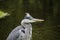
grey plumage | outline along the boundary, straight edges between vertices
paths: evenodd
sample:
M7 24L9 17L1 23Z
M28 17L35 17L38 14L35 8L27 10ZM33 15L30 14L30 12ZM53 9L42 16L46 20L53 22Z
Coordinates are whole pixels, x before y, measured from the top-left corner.
M15 29L13 29L13 31L9 35L7 39L7 40L17 40L17 39L20 39L23 40L24 39L25 40L29 33L31 35L30 31L32 31L31 24L27 24L27 27L26 24L25 25L27 28L24 28L24 26L18 26ZM20 30L21 32L18 31ZM29 28L28 26L30 26ZM25 31L27 29L27 31ZM25 31L25 33L23 31ZM23 31L22 30L23 30ZM24 35L25 35L25 36ZM20 37L20 38L19 38ZM25 37L25 38L24 38Z
M39 21L45 21L41 19L36 19L29 15L31 14L27 13L26 14L26 15L22 21L21 20L21 25L20 25L13 29L11 33L9 35L6 40L31 40L32 36L32 25L30 23L36 22Z

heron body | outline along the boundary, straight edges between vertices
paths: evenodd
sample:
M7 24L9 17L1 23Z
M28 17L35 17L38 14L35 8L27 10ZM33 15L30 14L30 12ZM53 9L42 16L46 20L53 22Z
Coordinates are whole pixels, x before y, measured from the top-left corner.
M45 21L41 19L36 19L29 15L31 14L27 13L26 14L26 15L22 21L21 20L21 25L18 26L14 29L12 31L7 38L7 40L31 40L32 36L32 27L31 23L38 21Z

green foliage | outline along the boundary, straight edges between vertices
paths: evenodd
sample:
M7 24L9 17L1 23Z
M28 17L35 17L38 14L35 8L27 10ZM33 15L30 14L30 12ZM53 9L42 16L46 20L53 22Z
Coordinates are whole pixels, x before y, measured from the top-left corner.
M5 18L3 17L8 16L11 15L2 11L0 11L0 18Z

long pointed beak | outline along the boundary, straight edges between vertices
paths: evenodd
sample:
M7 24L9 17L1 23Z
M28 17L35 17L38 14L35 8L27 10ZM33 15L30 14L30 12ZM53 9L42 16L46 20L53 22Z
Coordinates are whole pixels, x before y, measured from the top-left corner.
M41 22L45 20L42 19L32 19L36 22L40 22L39 21Z

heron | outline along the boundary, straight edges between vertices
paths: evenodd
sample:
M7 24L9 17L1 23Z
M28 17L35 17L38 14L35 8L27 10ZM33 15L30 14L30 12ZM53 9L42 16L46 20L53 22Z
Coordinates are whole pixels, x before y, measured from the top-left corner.
M11 31L11 34L10 32L6 40L31 40L32 38L32 27L31 23L42 21L45 21L42 19L38 19L34 18L28 13L26 13L26 15L22 21L21 20L21 25L18 26Z

